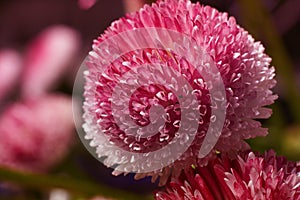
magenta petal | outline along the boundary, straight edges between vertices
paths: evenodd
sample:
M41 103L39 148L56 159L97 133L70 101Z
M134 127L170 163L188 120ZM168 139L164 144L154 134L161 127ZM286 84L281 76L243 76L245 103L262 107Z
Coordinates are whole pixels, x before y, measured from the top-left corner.
M300 196L300 170L299 163L288 161L282 157L276 156L272 150L266 152L265 155L254 154L253 152L247 153L248 152L240 153L240 157L230 160L226 154L210 162L207 166L202 167L198 165L193 169L181 173L178 179L174 179L168 182L163 190L155 193L155 197L157 200L161 197L169 197L165 199L177 200L186 199L200 199L197 194L201 193L204 199L209 199L213 195L213 199L232 200L238 200L242 199L253 200L259 199L270 200L299 200ZM214 185L218 187L213 187Z

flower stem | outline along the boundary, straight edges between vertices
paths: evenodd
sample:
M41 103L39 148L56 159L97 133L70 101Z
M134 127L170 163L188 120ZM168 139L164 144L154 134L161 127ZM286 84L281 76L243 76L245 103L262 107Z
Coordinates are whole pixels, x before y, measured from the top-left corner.
M0 167L0 180L3 181L14 183L26 188L36 189L45 190L43 189L60 188L65 189L73 193L80 194L84 196L92 196L99 195L108 198L116 199L121 200L137 200L144 199L148 200L153 199L149 196L145 196L114 188L101 184L91 182L87 181L78 180L70 177L66 177L54 175L47 175L37 174L26 172L15 171L7 168Z

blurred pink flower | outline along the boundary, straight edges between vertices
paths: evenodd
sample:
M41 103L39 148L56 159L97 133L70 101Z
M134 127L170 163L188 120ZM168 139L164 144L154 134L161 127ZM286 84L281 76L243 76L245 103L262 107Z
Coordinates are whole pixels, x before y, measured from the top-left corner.
M78 0L78 4L80 8L86 10L90 8L95 4L97 0Z
M22 62L20 54L10 49L0 50L0 102L5 96L12 91L14 91L14 86L16 86L17 80L20 74L22 68L21 63L22 65ZM1 103L0 103L0 107L1 107Z
M145 3L145 1L143 0L123 0L124 8L125 12L128 13L134 12L139 10Z
M30 98L35 98L35 97L46 93L50 89L54 88L57 82L61 76L67 69L72 64L72 59L74 59L77 52L79 48L80 42L79 34L75 31L65 26L60 25L58 26L53 26L46 29L37 36L30 44L25 54L24 63L24 71L21 82L23 97Z
M74 133L74 127L72 113L72 105L71 98L63 95L47 95L35 99L13 104L6 108L0 117L0 165L22 170L37 171L45 171L61 160L68 151L72 142L72 138Z
M105 58L97 46L107 39L121 32L147 27L154 27L171 29L187 35L194 39L200 47L208 53L222 76L227 97L226 112L226 118L222 133L216 145L209 155L200 160L200 165L206 165L208 161L214 159L216 151L227 153L233 158L239 151L249 149L249 145L243 140L267 135L267 129L261 127L261 123L254 120L260 118L268 118L272 114L271 109L263 107L273 103L277 97L270 89L275 86L274 73L274 68L270 66L271 58L264 53L264 48L259 42L255 42L251 35L237 24L234 18L211 7L192 3L187 0L167 0L154 3L150 6L146 5L136 13L129 14L125 17L114 22L94 43L86 76L85 96L86 100L84 107L85 130L88 138L93 140L92 144L98 147L97 153L99 157L105 156L107 152L116 153L112 148L108 148L109 144L103 144L103 140L97 139L98 135L104 134L110 138L110 142L126 151L143 153L155 150L162 147L172 139L179 127L177 123L180 119L180 110L177 97L166 95L171 92L160 86L147 86L137 89L133 95L129 107L131 119L141 126L150 124L149 111L152 102L157 102L165 108L165 112L169 114L169 120L162 131L153 136L142 139L125 133L117 124L113 115L111 105L112 88L116 85L123 74L138 66L148 63L158 63L167 65L177 70L184 76L195 91L198 100L201 117L196 137L193 143L183 155L173 164L158 171L150 172L146 174L137 174L135 178L141 178L148 175L153 176L153 180L161 176L160 183L164 183L170 175L177 176L182 169L190 166L195 160L202 144L211 119L211 108L208 88L210 83L204 83L200 74L195 73L185 59L166 50L148 49L133 51L121 56L107 67ZM114 165L115 160L107 159L104 163L108 166ZM124 37L124 43L130 45L131 40ZM114 174L120 174L116 170ZM110 52L108 47L105 51Z
M180 175L179 179L172 179L167 185L164 191L160 191L155 194L155 198L158 200L180 200L184 199L215 200L213 199L231 200L235 199L238 200L242 199L253 200L263 199L268 200L300 200L300 163L296 163L288 161L283 157L279 157L275 155L274 151L269 151L262 155L256 155L252 152L239 156L238 159L231 160L227 157L220 157L210 162L207 166L203 167L197 166L193 168L191 167Z

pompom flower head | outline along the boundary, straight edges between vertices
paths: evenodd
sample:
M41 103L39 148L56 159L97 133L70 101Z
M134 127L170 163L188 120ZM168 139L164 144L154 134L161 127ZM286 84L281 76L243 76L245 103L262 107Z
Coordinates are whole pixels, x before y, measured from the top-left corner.
M274 74L274 68L269 66L271 59L265 54L263 46L252 38L244 29L237 25L235 19L210 7L192 3L187 0L164 0L144 7L137 12L129 15L116 21L95 41L87 63L85 91L84 114L86 138L91 140L90 145L94 146L99 157L106 157L104 164L108 166L120 165L115 169L115 174L131 172L136 172L137 179L150 174L155 179L159 176L162 185L170 175L177 176L184 169L195 163L198 156L200 165L205 165L216 156L216 151L228 154L233 157L240 151L250 148L244 139L267 135L267 131L254 119L267 118L271 115L271 110L263 107L272 103L276 98L270 89L275 85ZM174 158L169 158L175 148L177 153L182 150L181 155ZM210 150L200 156L203 147ZM220 109L225 116L215 114ZM150 166L157 166L151 170L143 170ZM163 148L171 143L172 148ZM206 138L210 131L213 136Z
M214 199L226 199L234 200L245 199L286 200L298 200L300 197L300 163L296 163L288 161L283 157L276 156L274 151L269 151L262 155L256 155L252 152L241 155L236 159L232 160L225 156L222 156L212 161L210 161L208 165L204 167L197 166L192 169L192 167L181 174L179 178L171 180L167 185L166 190L155 193L155 198L158 200L171 200L194 199L203 199L207 200Z

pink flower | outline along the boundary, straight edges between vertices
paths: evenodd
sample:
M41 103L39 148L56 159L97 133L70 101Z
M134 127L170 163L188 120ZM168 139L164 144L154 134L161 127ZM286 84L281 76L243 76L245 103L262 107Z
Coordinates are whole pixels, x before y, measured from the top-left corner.
M236 199L237 200L243 199L252 200L260 199L271 200L300 200L300 163L296 163L288 161L283 157L279 157L275 155L274 151L269 151L262 155L256 155L252 152L239 156L238 159L232 160L222 156L210 162L207 166L203 167L198 166L193 169L191 167L184 172L182 172L179 178L171 180L167 185L164 191L160 191L155 194L155 199L160 200L204 199L207 200L219 199L230 200Z
M7 49L5 50L0 51L0 101L9 93L10 93L15 89L13 89L16 84L21 71L21 56L16 52L12 50ZM1 107L1 103L0 102L0 107Z
M184 57L177 55L171 51L147 48L130 52L123 55L111 62L103 56L107 51L107 57L116 48L113 44L105 49L99 49L99 45L103 44L106 40L126 31L152 27L170 29L189 36L194 39L199 47L205 50L216 66L222 77L226 93L226 117L222 132L218 141L210 153L199 161L200 165L206 165L208 161L216 157L215 151L227 153L233 158L239 151L249 149L249 145L243 140L267 135L267 129L261 127L261 123L254 120L260 118L268 118L271 114L271 109L262 107L273 103L277 96L272 94L271 88L275 86L274 73L274 68L270 66L271 59L264 52L264 48L259 42L255 42L251 35L237 24L235 19L208 6L202 6L198 3L194 4L187 0L166 0L155 3L150 6L146 5L137 12L115 21L94 43L89 62L86 77L84 116L85 122L84 128L87 134L86 138L92 139L91 144L97 147L97 153L99 157L107 156L107 152L117 156L120 152L112 147L112 143L127 152L146 153L163 147L175 137L180 126L181 112L182 111L178 102L180 97L174 97L171 91L160 85L149 85L138 88L132 95L128 107L119 111L126 113L129 109L130 115L126 118L112 114L112 100L113 90L122 76L141 65L155 63L166 65L179 72L187 80L196 96L199 104L198 110L201 116L195 139L192 144L180 158L168 166L152 172L137 174L135 178L141 178L148 175L153 176L154 180L161 175L160 184L164 184L170 175L177 176L181 170L190 166L196 159L209 125L213 120L211 115L212 107L210 103L209 86L213 80L204 83L200 73L196 73ZM124 123L125 131L118 124L115 120L125 121L129 118L141 127L150 124L150 107L155 103L162 105L167 114L165 126L156 135L140 139L135 133L130 133L130 127ZM139 38L126 38L118 44L120 48L125 48L137 42ZM167 72L163 72L159 75L141 71L139 73L147 77L155 76L164 80ZM103 163L108 166L113 166L118 160L111 157ZM100 139L102 134L110 138L110 143ZM119 106L124 105L121 91L119 97ZM123 157L130 163L135 157ZM157 160L152 160L158 162L162 159L162 155L157 155ZM190 137L187 135L178 137L185 138ZM116 169L115 174L122 173ZM195 54L191 48L191 55Z
M52 89L56 86L57 82L63 73L68 69L69 65L74 64L70 62L75 56L79 48L80 41L79 36L77 32L65 26L60 25L48 28L38 35L29 46L25 54L24 63L24 71L22 75L22 88L23 96L27 98L33 98L37 96L45 94L49 89Z
M74 132L74 127L72 113L72 102L69 97L61 95L47 95L33 100L29 100L19 103L15 103L6 108L0 118L0 165L22 170L35 171L45 171L61 160L67 152L69 150Z

